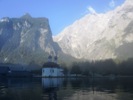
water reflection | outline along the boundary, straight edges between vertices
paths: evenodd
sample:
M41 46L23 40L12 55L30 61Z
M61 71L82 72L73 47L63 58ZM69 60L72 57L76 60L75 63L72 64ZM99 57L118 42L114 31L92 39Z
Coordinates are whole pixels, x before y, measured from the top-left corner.
M57 78L28 78L26 79L22 78L18 79L14 78L10 79L1 79L0 77L0 100L126 100L132 100L133 98L133 78L119 78L115 79L103 78L96 78L94 79L90 78L86 79L78 78L69 79Z
M42 85L45 90L49 88L57 88L61 87L64 79L62 78L42 78Z
M48 95L49 100L57 100L57 92L62 85L63 81L63 78L42 78L42 83L43 91L44 95L43 98L46 99L45 97L48 97L45 95Z
M9 78L1 79L0 77L0 100L32 100L30 99L35 100L42 100L41 97L41 83L40 85L41 80L39 79L22 78L11 78L7 79Z

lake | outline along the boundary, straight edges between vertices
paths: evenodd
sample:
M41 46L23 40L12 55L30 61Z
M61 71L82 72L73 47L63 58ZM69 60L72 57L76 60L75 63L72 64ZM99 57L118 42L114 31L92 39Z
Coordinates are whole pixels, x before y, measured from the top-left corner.
M0 78L0 100L133 100L133 78L129 78L125 77L125 78L81 78L73 78L69 79L61 78L4 78Z

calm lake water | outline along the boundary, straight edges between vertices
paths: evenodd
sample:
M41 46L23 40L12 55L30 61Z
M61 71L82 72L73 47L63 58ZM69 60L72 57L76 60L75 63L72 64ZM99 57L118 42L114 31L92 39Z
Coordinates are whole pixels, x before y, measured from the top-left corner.
M119 78L115 79L103 78L99 78L91 79L93 78L83 79L75 79L53 78L22 78L18 79L14 78L10 79L4 79L0 78L0 100L133 100L133 78Z

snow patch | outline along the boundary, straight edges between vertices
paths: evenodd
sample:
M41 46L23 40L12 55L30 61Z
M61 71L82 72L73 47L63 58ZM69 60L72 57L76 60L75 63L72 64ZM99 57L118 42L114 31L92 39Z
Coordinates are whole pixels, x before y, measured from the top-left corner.
M25 20L24 25L25 27L30 28L32 26L26 21Z
M2 18L0 21L1 22L9 22L9 18Z
M0 29L0 36L2 33L3 29Z
M131 35L126 36L125 40L128 44L129 43L133 42L133 34L129 34Z
M43 28L40 28L40 32L43 33L49 32L48 31L48 30Z
M6 56L4 59L4 62L8 61L8 58Z

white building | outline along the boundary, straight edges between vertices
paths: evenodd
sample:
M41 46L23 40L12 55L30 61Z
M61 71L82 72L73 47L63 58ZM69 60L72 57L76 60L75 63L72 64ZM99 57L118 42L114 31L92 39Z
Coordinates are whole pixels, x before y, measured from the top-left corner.
M54 57L54 62L52 62L52 56L49 56L48 58L48 62L43 65L42 72L42 77L60 77L64 76L63 70L64 72L63 68L62 68L56 63L57 61L57 57Z

